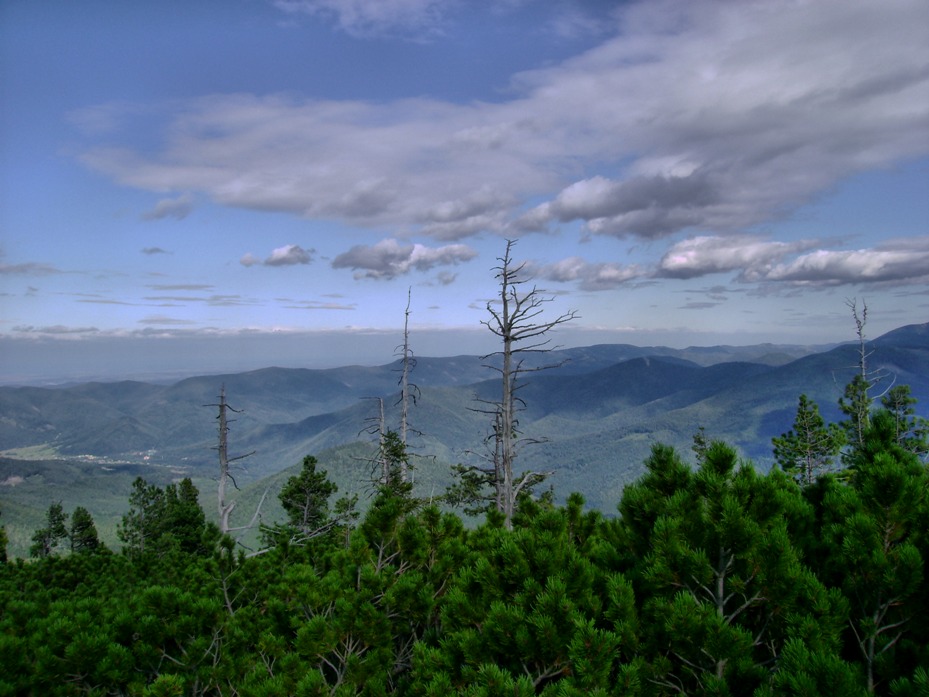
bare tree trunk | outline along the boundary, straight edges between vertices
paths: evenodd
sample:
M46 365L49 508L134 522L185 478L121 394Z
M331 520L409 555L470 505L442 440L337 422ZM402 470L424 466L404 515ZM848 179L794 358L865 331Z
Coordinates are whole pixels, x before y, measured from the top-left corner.
M516 499L520 489L528 482L527 478L540 479L541 475L529 472L517 489L514 483L513 466L520 440L517 431L518 391L518 378L520 374L553 366L524 368L518 355L529 352L549 352L548 339L542 339L552 329L575 318L574 310L545 323L536 321L541 314L543 304L552 299L542 297L536 287L521 295L517 288L527 280L519 278L524 265L512 266L512 249L515 241L509 239L497 273L499 281L499 309L495 309L491 302L486 305L492 319L481 322L502 340L502 350L493 355L501 355L501 367L497 368L501 376L501 398L494 411L495 447L496 497L498 508L504 515L506 526L511 528ZM519 343L527 340L538 340L527 345Z
M410 394L409 375L412 366L412 360L409 342L409 323L411 296L411 292L408 288L408 301L406 306L405 313L402 353L401 400L400 439L403 446L407 446L408 424ZM407 482L407 464L402 461L400 472L401 481Z
M500 415L501 455L501 470L502 476L501 495L504 505L504 514L507 527L510 527L514 506L513 496L512 467L516 456L514 439L515 419L513 360L512 352L513 348L512 320L510 316L508 281L504 272L501 297L504 330L502 334L503 344L502 369L501 381L502 391ZM509 244L505 264L509 264Z
M502 454L503 450L502 435L502 415L499 410L495 413L494 436L494 452L493 456L494 470L495 494L495 502L498 511L504 511L504 506L503 489L502 485L503 479L503 473Z
M862 379L868 380L867 359L871 353L866 350L865 336L864 331L867 319L868 308L864 299L862 302L862 312L859 314L856 300L846 300L846 304L851 310L856 327L856 334L858 341L858 351L859 355L858 368Z
M217 448L219 460L218 499L218 510L221 533L226 534L233 530L247 529L253 526L260 512L260 503L250 524L240 528L231 528L230 523L230 516L236 505L236 501L226 502L226 488L229 481L236 487L235 481L230 472L230 463L251 456L255 451L233 458L228 457L228 439L229 425L228 410L238 414L239 411L230 407L226 401L225 386L222 384L218 403L204 406L218 406L218 444Z
M226 503L226 488L229 477L228 444L227 439L228 433L227 414L226 416L227 405L225 399L225 388L223 384L219 398L219 438L218 449L220 470L218 488L218 510L220 522L220 529L223 534L227 533L230 527L229 520L231 513L235 506L235 501Z
M379 463L381 472L380 479L380 484L387 486L390 482L390 474L389 463L384 453L384 441L386 430L384 403L383 398L378 398L379 409L378 432L379 454Z

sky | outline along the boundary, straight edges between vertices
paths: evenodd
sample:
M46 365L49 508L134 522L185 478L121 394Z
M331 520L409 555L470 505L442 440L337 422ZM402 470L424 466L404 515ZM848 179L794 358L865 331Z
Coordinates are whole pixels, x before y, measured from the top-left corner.
M94 0L6 0L0 4L0 382L237 370L276 365L316 367L389 363L400 340L408 297L412 348L420 356L494 351L493 337L481 323L497 290L495 271L508 239L529 285L544 294L546 317L577 312L553 339L561 346L610 342L673 346L772 343L824 344L855 339L849 301L868 306L868 336L929 319L929 9L923 0L642 0L141 0L129 3Z

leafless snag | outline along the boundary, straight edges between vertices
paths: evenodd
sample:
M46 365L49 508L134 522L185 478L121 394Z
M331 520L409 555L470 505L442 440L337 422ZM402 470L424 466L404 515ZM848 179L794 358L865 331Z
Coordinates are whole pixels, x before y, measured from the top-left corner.
M366 419L367 425L361 432L377 437L378 447L377 454L370 460L365 460L372 464L372 479L377 485L382 486L409 482L411 465L406 457L400 458L400 462L392 462L391 450L394 446L388 443L388 432L391 432L405 450L408 444L409 433L420 433L409 426L410 405L416 403L420 394L418 386L410 381L410 374L417 363L409 341L409 324L411 293L409 289L404 321L403 342L395 349L401 360L399 384L400 394L394 405L400 407L399 430L395 431L387 427L383 397L369 397L379 403L377 416Z
M371 458L358 458L363 461L371 464L371 480L375 485L382 486L389 484L390 470L388 461L384 454L384 442L387 431L385 414L384 399L380 397L369 397L368 399L376 400L378 404L378 415L366 419L369 425L362 429L358 434L365 433L376 436L378 445L377 454Z
M524 365L524 355L531 353L545 353L553 350L546 335L555 328L576 318L578 314L573 310L546 321L540 320L545 304L552 301L552 297L544 297L536 286L525 292L519 292L528 279L521 277L525 264L513 266L512 251L515 241L507 240L504 256L498 258L499 266L495 267L500 295L486 306L491 319L481 321L502 343L502 349L482 358L500 357L500 365L485 364L501 376L501 396L499 401L489 403L492 407L488 412L494 415L495 488L498 508L504 515L506 527L511 527L516 498L530 479L537 482L544 478L544 473L525 473L520 481L514 481L513 466L520 446L528 441L519 434L517 415L526 405L516 394L520 388L519 378L526 373L556 367L561 363L530 367Z
M242 413L242 410L233 409L226 401L225 386L222 385L218 403L204 405L218 408L218 446L214 449L218 451L220 470L218 484L218 510L220 522L220 529L223 534L231 532L241 532L253 528L260 515L261 507L267 494L267 489L263 495L248 526L230 527L230 516L237 502L226 500L226 487L230 481L237 491L239 488L230 469L230 464L254 455L255 451L238 456L230 458L228 454L228 443L229 423L235 420L229 418L227 412Z
M889 371L869 368L869 359L874 351L868 349L865 337L865 327L867 322L868 308L863 300L860 313L855 299L846 299L846 305L850 309L855 323L858 346L858 359L855 366L857 373L844 389L844 393L839 402L840 409L848 418L848 433L850 442L859 446L863 445L865 431L869 425L871 405L875 398L884 396L896 380L892 378L890 384L877 396L871 394L875 387L889 376Z
M400 396L398 402L400 410L399 438L404 447L408 445L409 421L409 411L411 403L415 405L420 395L419 387L410 381L410 374L415 367L416 360L409 343L409 317L411 313L411 292L408 288L408 297L404 315L403 343L397 349L401 356ZM401 479L405 482L408 478L407 466L403 463L400 473Z

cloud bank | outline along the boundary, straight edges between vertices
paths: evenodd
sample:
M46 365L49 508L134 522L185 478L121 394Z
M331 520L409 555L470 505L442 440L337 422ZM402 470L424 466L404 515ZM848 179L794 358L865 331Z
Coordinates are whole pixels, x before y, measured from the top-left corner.
M84 163L121 183L150 191L180 190L202 193L220 204L416 232L447 242L488 231L507 233L579 221L591 234L652 239L695 230L725 235L780 216L854 173L929 153L929 29L923 4L916 0L824 0L813 3L760 0L749 3L659 0L625 7L611 37L593 49L559 65L514 76L511 97L500 102L459 104L424 98L379 102L319 100L279 95L215 95L181 103L164 124L161 148L143 151L123 142L101 142L82 153ZM431 21L442 3L416 0L369 3L329 0L277 3L293 12L330 13L348 28ZM183 215L184 200L166 198L149 215ZM133 112L118 104L111 118L126 117Z
M579 257L571 257L533 270L536 275L553 282L576 283L583 290L608 290L633 282L642 282L651 279L694 279L720 274L735 274L736 282L786 286L830 287L840 285L908 285L929 283L929 237L893 239L877 247L848 250L821 249L819 240L783 242L750 235L727 236L697 236L674 243L654 267L603 262L589 262Z

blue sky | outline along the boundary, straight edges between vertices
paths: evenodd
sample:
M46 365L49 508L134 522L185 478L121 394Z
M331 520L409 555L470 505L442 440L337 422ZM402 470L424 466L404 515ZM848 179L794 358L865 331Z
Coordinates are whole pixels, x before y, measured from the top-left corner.
M929 14L922 0L798 0L601 2L594 0L247 0L127 3L6 0L0 14L0 381L254 368L273 364L315 366L388 362L398 340L409 288L414 347L421 356L493 350L491 339L480 323L495 289L493 269L508 237L537 285L552 297L551 313L576 310L580 317L556 339L566 345L613 341L680 346L720 343L826 343L854 338L847 299L868 303L870 335L929 318Z

